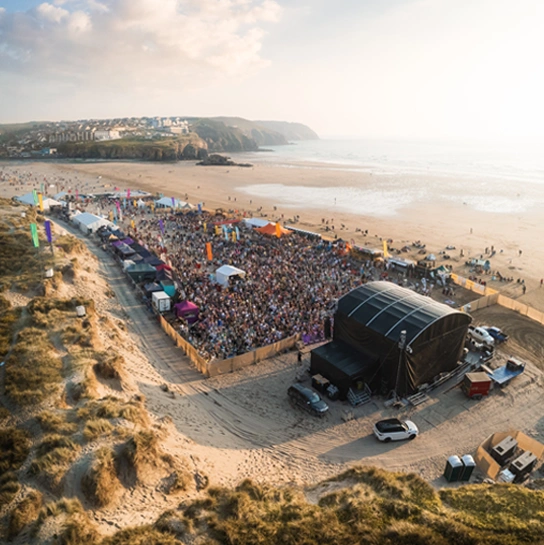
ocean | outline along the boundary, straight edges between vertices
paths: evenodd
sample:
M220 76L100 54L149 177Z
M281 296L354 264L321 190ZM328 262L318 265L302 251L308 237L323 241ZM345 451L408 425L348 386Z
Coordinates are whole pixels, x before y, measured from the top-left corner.
M302 168L310 170L318 169L329 172L332 180L336 171L352 172L350 186L299 185L269 184L256 184L243 188L245 194L275 199L285 207L294 207L303 202L308 206L322 207L324 203L334 203L340 209L350 212L380 216L398 214L404 207L416 202L420 203L441 201L465 205L483 213L522 214L544 204L544 156L541 145L492 145L444 142L385 140L324 140L302 141L285 146L271 146L269 151L240 154L232 157L239 162L263 163L285 168Z

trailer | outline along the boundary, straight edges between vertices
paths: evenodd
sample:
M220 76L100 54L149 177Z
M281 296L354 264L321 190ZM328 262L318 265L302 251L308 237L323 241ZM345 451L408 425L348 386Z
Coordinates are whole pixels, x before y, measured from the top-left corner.
M510 383L510 381L524 372L526 364L514 358L510 358L505 365L496 369L488 375L495 384L501 387L505 386Z
M482 397L489 395L490 390L491 388L492 380L486 372L473 372L471 373L467 373L464 377L461 387L464 393L470 398L476 400L482 399Z

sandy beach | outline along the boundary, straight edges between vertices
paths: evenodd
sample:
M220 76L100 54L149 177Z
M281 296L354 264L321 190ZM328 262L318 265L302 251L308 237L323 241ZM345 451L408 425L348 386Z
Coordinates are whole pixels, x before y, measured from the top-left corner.
M467 257L483 257L485 249L493 246L497 253L491 260L493 271L500 271L503 276L524 279L528 290L523 295L520 283L508 284L490 281L490 277L485 278L491 286L510 296L539 309L544 309L544 289L540 289L540 280L543 276L544 247L536 243L543 234L538 207L522 212L486 212L442 198L455 184L455 179L444 177L413 178L412 183L427 187L425 199L420 202L412 200L405 205L380 211L379 190L392 182L391 178L344 168L329 169L330 165L310 164L306 166L294 165L288 168L257 162L252 168L230 167L202 167L190 162L167 163L117 162L25 162L15 164L5 163L0 166L0 177L15 179L24 172L25 185L14 186L4 182L0 186L1 195L8 196L25 193L45 181L51 196L59 191L61 185L83 193L102 191L106 189L138 189L180 198L195 204L201 202L206 208L239 211L287 224L296 214L300 217L297 227L373 247L381 248L381 239L391 239L394 249L419 240L426 244L428 252L437 255L449 245L457 249L448 252L452 258L448 261L460 274L468 275L468 268L464 266ZM372 192L375 210L356 213L350 203L345 202L346 189ZM297 191L308 187L313 193L326 192L330 202L297 200ZM422 257L412 253L402 256L416 259ZM342 197L335 203L335 188ZM326 222L334 231L325 232ZM358 229L369 232L365 237ZM405 177L405 183L410 184L411 180ZM459 256L462 248L465 257Z

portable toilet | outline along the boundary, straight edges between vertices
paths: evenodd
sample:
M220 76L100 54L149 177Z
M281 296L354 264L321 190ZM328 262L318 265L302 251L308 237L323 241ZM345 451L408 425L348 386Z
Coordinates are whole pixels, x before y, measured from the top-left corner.
M463 471L463 463L458 455L453 455L448 458L444 474L444 476L448 482L456 482L460 480L461 475Z
M461 460L463 464L463 468L459 480L462 481L469 481L472 474L474 470L476 465L473 457L469 454L462 456Z

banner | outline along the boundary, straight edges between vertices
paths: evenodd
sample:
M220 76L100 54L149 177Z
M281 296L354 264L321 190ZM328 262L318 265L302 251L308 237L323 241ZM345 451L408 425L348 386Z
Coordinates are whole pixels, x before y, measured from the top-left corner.
M39 208L42 213L44 210L43 197L42 193L38 193L38 198Z
M30 225L32 241L35 248L39 248L39 241L37 229L37 225L35 223L31 223Z
M46 236L48 243L52 243L52 237L51 222L48 220L47 219L44 223L45 230Z
M39 204L38 197L38 195L36 189L33 189L32 193L33 193L34 204L37 205Z
M211 244L212 243L208 242L206 244L206 249L207 257L208 261L212 261L213 259L212 249Z

